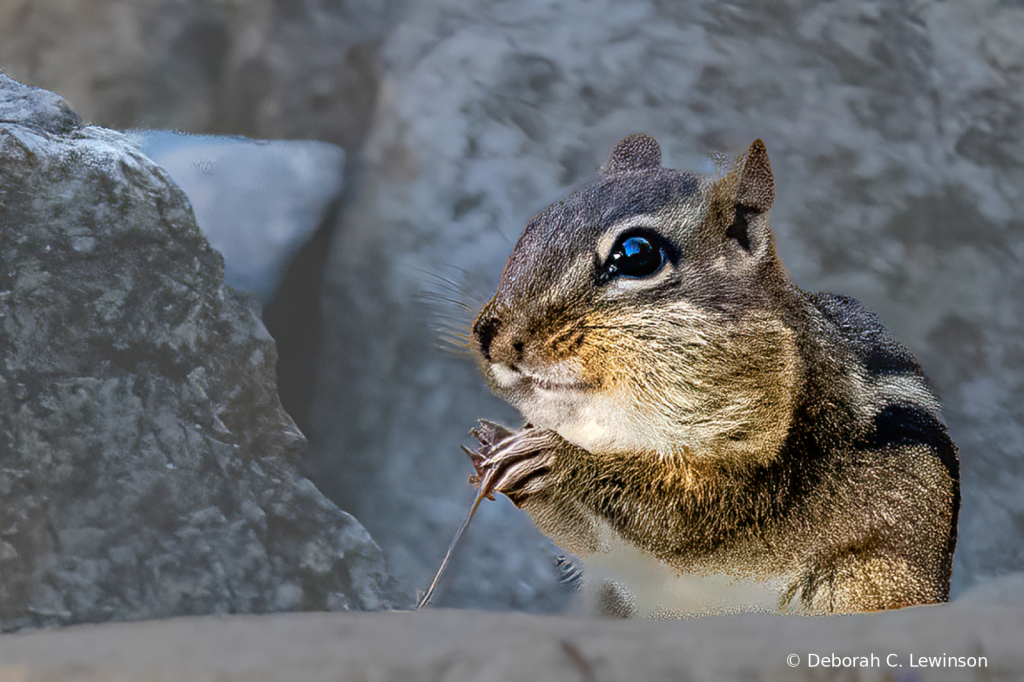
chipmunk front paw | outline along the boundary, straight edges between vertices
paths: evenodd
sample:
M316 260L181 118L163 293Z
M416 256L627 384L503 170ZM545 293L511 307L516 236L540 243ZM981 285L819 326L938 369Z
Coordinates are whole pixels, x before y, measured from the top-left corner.
M518 508L529 497L545 489L550 483L550 473L558 437L552 432L529 426L514 432L498 424L481 419L471 433L480 442L477 449L462 447L470 457L477 474L469 479L471 484L479 486L490 472L495 472L490 491L504 493ZM487 497L494 499L490 492Z

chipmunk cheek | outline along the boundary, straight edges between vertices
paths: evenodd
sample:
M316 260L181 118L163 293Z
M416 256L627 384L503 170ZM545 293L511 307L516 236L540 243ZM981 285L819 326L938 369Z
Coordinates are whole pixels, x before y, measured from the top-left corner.
M562 361L574 358L578 355L585 342L585 330L577 325L572 325L552 335L546 345L547 352L553 361Z
M617 385L621 380L621 370L615 363L614 358L596 348L583 348L577 357L577 362L580 368L580 376L596 391L605 391Z

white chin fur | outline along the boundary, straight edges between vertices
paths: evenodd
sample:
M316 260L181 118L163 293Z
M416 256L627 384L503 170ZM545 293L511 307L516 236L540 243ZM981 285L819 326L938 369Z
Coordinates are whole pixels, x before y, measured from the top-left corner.
M489 368L491 377L498 386L504 388L510 388L518 381L522 379L522 374L500 363L490 363Z
M630 452L660 452L665 442L675 442L680 434L673 433L675 439L667 438L667 432L677 431L670 423L659 430L655 424L623 406L630 403L617 396L579 388L573 382L579 380L579 376L567 365L546 367L544 372L521 371L498 363L492 363L489 367L490 377L496 386L508 392L507 398L523 415L527 421L537 427L554 430L569 442L589 451L599 453Z
M661 443L667 442L649 428L641 425L645 422L635 414L622 408L623 401L604 394L535 390L523 404L518 406L528 420L535 425L552 429L568 441L588 451L598 453L659 451Z

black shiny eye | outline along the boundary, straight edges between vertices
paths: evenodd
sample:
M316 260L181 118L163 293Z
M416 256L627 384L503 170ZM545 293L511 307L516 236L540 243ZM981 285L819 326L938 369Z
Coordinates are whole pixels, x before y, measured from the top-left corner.
M666 259L665 249L656 238L640 235L624 235L614 246L605 265L605 276L609 278L622 276L633 278L643 278L651 276L660 270Z

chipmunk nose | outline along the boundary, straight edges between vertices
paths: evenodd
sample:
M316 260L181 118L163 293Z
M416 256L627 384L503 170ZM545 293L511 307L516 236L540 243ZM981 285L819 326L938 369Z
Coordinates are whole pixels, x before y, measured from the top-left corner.
M482 315L477 318L474 324L472 332L482 356L487 362L492 362L491 351L491 345L501 326L500 320L495 317Z
M506 333L498 337L504 326L499 318L488 315L481 315L474 324L473 333L481 355L488 362L500 362L514 368L521 360L525 345L521 339L513 338L514 334Z

